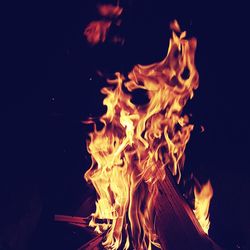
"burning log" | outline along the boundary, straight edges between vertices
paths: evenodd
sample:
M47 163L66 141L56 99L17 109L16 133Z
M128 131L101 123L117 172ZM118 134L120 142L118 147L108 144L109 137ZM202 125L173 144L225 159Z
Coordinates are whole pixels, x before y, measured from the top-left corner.
M159 192L154 205L155 217L155 228L160 241L161 247L164 250L220 250L221 248L214 243L204 231L201 227L192 210L179 191L178 187L170 171L166 168L166 175L164 180L158 183ZM66 222L79 227L87 228L88 226L89 220L81 217L60 215L55 215L55 221ZM84 250L103 249L102 244L107 232L96 235L94 238L79 248L77 250Z
M98 235L88 242L79 248L77 249L80 250L98 250L103 249L102 246L102 244L101 244L103 240L104 234L99 234L101 235Z
M101 244L105 236L106 232L105 232L101 234L97 234L88 226L89 224L90 219L76 216L59 215L55 215L54 218L54 220L58 222L62 222L67 223L74 226L79 227L85 230L87 234L88 234L93 237L93 238L83 245L76 250L94 250L103 249Z
M203 230L200 225L195 216L192 210L183 197L180 193L170 171L166 168L166 175L164 181L159 182L159 193L155 204L156 220L155 227L160 240L162 249L175 250L218 250L220 249L208 236Z
M78 217L74 216L59 215L55 215L54 218L55 221L62 222L66 222L70 224L75 225L79 227L83 227L84 228L88 226L90 220L87 218Z

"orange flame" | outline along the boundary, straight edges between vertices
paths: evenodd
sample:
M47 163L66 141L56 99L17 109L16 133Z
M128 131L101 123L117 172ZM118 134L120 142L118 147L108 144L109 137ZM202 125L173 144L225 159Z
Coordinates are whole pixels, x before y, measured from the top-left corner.
M120 26L121 22L121 19L116 19L122 14L123 8L118 5L114 6L110 4L97 5L99 14L103 18L100 20L93 21L88 24L83 33L87 40L91 45L95 45L101 42L103 43L106 41L107 35L113 23L117 26ZM118 36L115 36L110 40L114 43L123 43L124 39Z
M107 79L109 86L104 88L100 91L106 95L103 103L107 108L106 113L100 118L103 128L99 131L94 122L94 131L89 134L90 138L87 144L88 150L92 159L92 165L85 174L85 179L93 185L98 195L98 199L96 203L96 211L91 216L90 226L94 227L96 232L101 233L106 232L106 237L102 245L108 249L117 249L121 247L128 249L131 245L136 249L152 249L152 245L161 248L154 227L154 205L158 192L158 183L165 178L165 168L168 167L179 183L185 159L184 151L194 125L189 124L189 117L181 114L187 101L193 97L193 92L198 86L198 74L194 62L196 39L186 39L186 32L181 32L176 20L171 24L172 34L167 55L161 62L146 66L136 65L128 75L128 81L122 74L117 72L114 79ZM135 105L132 101L132 92L139 89L146 91L149 99L148 103L144 105Z
M114 6L110 4L101 4L103 5L98 5L98 11L101 16L108 17L117 17L121 15L123 10L123 8L118 5Z
M88 25L84 31L84 35L87 39L90 44L94 45L100 42L104 42L106 39L107 33L111 25L111 21L92 21L92 22L88 24Z

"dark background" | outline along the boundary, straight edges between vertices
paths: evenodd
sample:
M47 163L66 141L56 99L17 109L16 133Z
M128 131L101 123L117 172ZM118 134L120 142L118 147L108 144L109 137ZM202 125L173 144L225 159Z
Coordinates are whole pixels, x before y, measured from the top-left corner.
M179 20L182 28L198 39L196 63L200 76L200 87L195 93L195 98L189 103L185 111L193 114L192 122L197 125L187 148L186 168L192 170L203 182L210 177L214 190L214 196L211 206L211 225L210 236L220 245L228 249L250 249L250 221L249 182L250 178L249 161L249 79L249 15L247 6L238 0L235 4L211 1L196 3L187 1L139 0L120 1L125 10L122 17L123 22L119 31L125 38L124 46L114 45L109 42L95 47L89 46L82 35L85 26L91 21L99 18L95 8L97 1L56 1L10 2L4 6L1 24L1 51L3 63L1 77L1 164L0 249L75 249L85 242L87 237L85 232L66 225L53 222L53 214L74 214L93 190L84 184L83 175L89 165L89 159L85 147L88 129L81 122L90 115L97 116L103 112L100 90L102 83L95 73L98 69L108 73L118 70L126 73L136 63L147 64L161 60L167 52L169 36L169 22L174 19ZM200 125L205 125L205 133L200 133Z

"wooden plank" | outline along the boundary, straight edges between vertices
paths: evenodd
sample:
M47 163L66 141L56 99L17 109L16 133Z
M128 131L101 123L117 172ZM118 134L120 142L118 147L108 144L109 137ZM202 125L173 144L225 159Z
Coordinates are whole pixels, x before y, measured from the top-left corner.
M82 227L88 227L90 219L88 218L79 217L75 216L58 215L55 215L54 218L55 221L61 222L65 222L75 225Z
M101 234L100 234L95 237L79 248L76 250L100 250L104 249L102 245L102 241L105 234L105 233Z
M159 237L162 247L162 249L167 250L217 250L222 249L214 243L209 237L208 235L204 233L192 210L187 203L179 191L177 186L173 179L172 175L168 169L166 171L166 178L159 185L159 194L155 206L156 218L156 222L155 224L157 233Z

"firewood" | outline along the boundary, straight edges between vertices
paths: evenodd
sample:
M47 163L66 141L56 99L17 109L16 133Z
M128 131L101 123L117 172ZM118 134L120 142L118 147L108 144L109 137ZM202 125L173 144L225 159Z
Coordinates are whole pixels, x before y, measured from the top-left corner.
M166 168L166 176L164 180L158 183L159 193L155 205L155 228L163 250L221 250L221 248L215 244L211 238L203 231L192 210L185 199L181 194L177 185L170 171ZM88 226L90 217L84 218L75 216L55 215L55 221L66 222L83 228L90 229ZM105 232L96 236L91 240L79 248L78 250L98 250L103 249L102 242L105 236Z
M57 215L55 215L54 218L55 221L62 222L67 222L67 223L81 227L88 227L88 226L90 219L88 218L79 217L75 216Z
M102 241L104 237L104 234L106 233L101 233L103 234L100 234L95 237L79 248L76 250L100 250L105 249L102 246Z
M222 249L216 245L202 229L194 214L192 210L184 198L179 191L178 187L175 182L172 175L168 169L166 169L166 176L164 180L159 183L159 192L155 206L155 214L156 212L155 224L156 230L163 250L217 250Z

